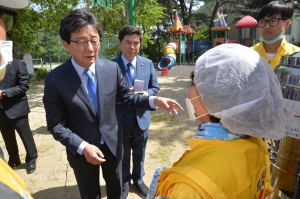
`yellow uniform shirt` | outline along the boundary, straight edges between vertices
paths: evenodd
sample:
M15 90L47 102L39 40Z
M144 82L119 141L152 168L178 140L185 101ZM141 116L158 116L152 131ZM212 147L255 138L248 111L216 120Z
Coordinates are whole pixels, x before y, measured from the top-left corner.
M273 70L274 70L276 66L280 63L281 57L284 55L289 55L294 53L300 51L300 48L294 45L287 42L286 41L285 37L283 37L281 44L277 50L277 52L274 57L270 60L269 59L266 54L262 41L259 42L261 43L256 44L253 46L251 48L258 52L270 65Z
M174 163L172 168L162 171L158 183L156 196L164 196L173 199L182 199L186 198L193 199L259 199L266 198L273 190L270 184L270 168L268 152L264 142L260 138L248 137L250 138L238 139L229 141L219 140L214 140L196 139L188 141L191 150L186 151L180 159Z
M1 190L0 194L0 198L11 198L9 199L17 198L32 199L32 197L26 191L26 187L24 183L20 177L0 158L0 188Z

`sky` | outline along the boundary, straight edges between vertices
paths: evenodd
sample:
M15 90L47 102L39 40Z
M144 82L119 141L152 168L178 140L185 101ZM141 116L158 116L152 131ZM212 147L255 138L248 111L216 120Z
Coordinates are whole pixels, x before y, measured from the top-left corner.
M204 5L204 2L200 1L196 1L194 4L193 8L192 6L192 11L196 11L197 10L203 5ZM187 3L186 4L189 8L189 3Z

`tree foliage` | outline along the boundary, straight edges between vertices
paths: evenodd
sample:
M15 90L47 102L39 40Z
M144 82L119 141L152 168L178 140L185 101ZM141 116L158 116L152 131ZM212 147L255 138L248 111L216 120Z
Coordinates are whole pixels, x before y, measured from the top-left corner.
M50 0L31 0L28 7L17 11L18 11L18 20L13 32L11 39L16 46L16 53L17 57L21 58L24 53L42 54L47 51L45 46L40 45L38 34L42 32L53 33L51 34L58 33L61 19L69 12L74 9L77 5L76 0L66 0L62 1Z
M30 53L37 57L42 57L48 61L55 61L59 62L68 58L69 56L60 43L59 30L61 19L69 12L77 8L84 8L95 14L99 20L105 33L110 35L105 39L115 41L114 45L109 40L109 48L103 48L103 55L110 58L118 54L119 50L118 46L115 40L117 34L122 27L129 24L129 13L124 3L120 0L114 0L113 9L105 8L95 3L86 3L85 0L65 0L61 1L53 0L30 0L28 8L18 10L19 15L17 23L10 39L14 41L14 46L16 54L20 59L24 53ZM225 13L230 13L230 16L234 16L235 20L239 20L241 16L246 15L256 16L261 7L272 1L270 0L202 0L204 4L200 9L193 11L193 7L200 0L140 0L135 10L136 12L136 26L142 30L143 36L142 45L144 53L151 58L156 59L160 59L162 52L167 40L167 35L166 30L171 28L174 21L174 13L178 14L184 25L189 25L197 31L195 39L207 39L210 29L213 25L213 20L219 7L222 6ZM299 10L298 3L294 7ZM127 0L122 1L129 2ZM291 0L286 2L292 2Z
M104 33L117 35L122 27L129 24L129 14L125 4L119 1L113 4L113 9L105 8L95 3L87 3L83 0L79 1L75 0L66 0L62 1L52 0L31 0L28 7L24 9L18 10L19 17L11 38L16 46L16 53L19 58L21 58L23 54L29 52L36 55L40 55L47 59L44 53L50 53L59 62L59 56L63 50L63 47L57 42L51 42L59 37L58 36L61 19L71 11L77 8L84 8L96 15L103 29ZM165 8L158 5L157 0L141 0L135 9L136 13L136 26L142 30L143 36L142 44L145 49L149 45L153 44L151 37L151 30L156 27L156 23L159 23L165 15L164 10ZM44 34L45 33L48 38L48 42L43 41L38 35ZM65 52L64 55L68 56Z

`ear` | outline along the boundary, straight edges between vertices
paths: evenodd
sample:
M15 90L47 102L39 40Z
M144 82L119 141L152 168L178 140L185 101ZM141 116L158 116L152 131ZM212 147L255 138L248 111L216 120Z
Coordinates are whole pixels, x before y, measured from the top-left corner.
M67 52L69 52L69 44L64 40L62 40L62 44Z
M289 18L287 21L286 19L285 26L286 30L290 25L291 24L291 20Z

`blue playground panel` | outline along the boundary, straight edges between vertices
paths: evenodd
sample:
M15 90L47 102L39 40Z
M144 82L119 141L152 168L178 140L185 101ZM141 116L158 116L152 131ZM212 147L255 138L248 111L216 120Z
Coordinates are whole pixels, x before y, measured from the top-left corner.
M196 41L192 43L191 48L191 52L204 51L206 51L212 48L212 41Z

